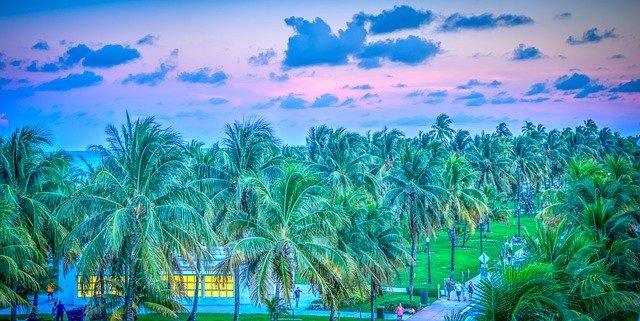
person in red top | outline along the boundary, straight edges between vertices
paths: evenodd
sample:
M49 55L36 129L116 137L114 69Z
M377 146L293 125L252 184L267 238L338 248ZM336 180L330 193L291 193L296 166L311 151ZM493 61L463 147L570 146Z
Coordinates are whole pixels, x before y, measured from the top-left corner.
M400 302L396 310L397 318L398 321L402 321L403 316L404 312L404 310L401 303Z

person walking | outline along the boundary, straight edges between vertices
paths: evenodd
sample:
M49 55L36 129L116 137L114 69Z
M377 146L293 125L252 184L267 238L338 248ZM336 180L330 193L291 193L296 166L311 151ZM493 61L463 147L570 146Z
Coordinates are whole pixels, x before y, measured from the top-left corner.
M55 311L55 321L64 321L64 314L66 311L66 309L61 300L55 307L54 309Z
M475 286L474 285L472 281L470 280L468 283L467 287L469 295L469 301L472 301L472 298Z
M403 317L404 311L403 307L401 303L399 303L396 309L397 321L402 321Z
M461 299L462 286L460 282L461 281L457 281L455 285L455 290L457 297L457 298L460 303Z
M464 285L464 281L461 285L462 289L462 295L463 301L466 301L467 299L467 288L465 284Z
M448 278L445 283L445 290L447 294L447 300L450 300L450 296L452 289L452 282L450 278Z
M52 318L55 319L56 308L58 303L57 301L54 301L52 309Z
M48 300L53 300L54 298L54 285L51 281L47 286L47 294Z
M299 302L301 295L302 292L298 286L294 292L294 298L296 303L295 308L298 308Z

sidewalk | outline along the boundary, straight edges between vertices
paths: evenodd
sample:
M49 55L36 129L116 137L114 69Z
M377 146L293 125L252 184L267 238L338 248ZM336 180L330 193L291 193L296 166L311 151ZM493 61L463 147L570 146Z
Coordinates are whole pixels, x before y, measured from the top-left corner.
M442 321L443 317L449 314L453 311L457 313L468 309L472 303L470 300L458 302L454 291L452 292L450 302L445 296L441 297L436 301L430 305L422 309L418 313L406 319L413 321ZM476 285L480 279L479 275L471 279Z

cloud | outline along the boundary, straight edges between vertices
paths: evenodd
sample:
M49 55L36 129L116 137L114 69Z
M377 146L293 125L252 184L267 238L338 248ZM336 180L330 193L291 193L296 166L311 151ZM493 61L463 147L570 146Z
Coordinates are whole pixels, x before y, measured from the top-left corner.
M590 94L602 91L606 89L606 87L602 85L598 84L590 84L585 86L582 90L575 95L574 98L585 98L589 96Z
M504 14L495 16L492 14L486 13L475 16L465 16L459 13L454 13L445 19L444 23L440 26L439 30L443 32L449 32L458 31L464 29L472 29L476 30L491 29L499 27L510 27L528 24L532 24L534 22L532 18L522 15Z
M364 94L361 98L361 99L378 98L379 98L379 95L377 94L368 93Z
M428 10L418 10L406 5L395 6L390 10L383 10L379 15L369 15L362 13L355 16L354 19L362 21L366 21L370 22L369 28L369 32L374 35L388 33L400 30L409 29L415 29L420 27L420 26L428 24L434 20L434 16L432 12Z
M392 87L395 88L403 88L407 87L407 85L403 83L395 83L397 84L393 84Z
M407 98L410 98L423 96L426 93L422 90L418 90L416 91L410 92L404 96Z
M620 54L615 54L611 56L610 59L616 59L614 60L624 59L625 57L624 55Z
M290 78L288 74L286 73L280 74L282 75L277 75L275 72L271 72L269 75L269 79L273 81L281 82L285 82L289 80Z
M311 106L312 108L327 107L333 106L337 104L339 101L338 97L332 94L326 93L316 98L314 102Z
M409 36L404 39L389 39L368 44L355 56L368 62L368 66L358 65L361 67L367 69L379 67L381 60L386 59L393 62L398 62L406 64L413 65L423 62L433 57L440 52L440 43L413 36Z
M8 90L0 89L0 101L18 99L29 97L34 95L34 91L33 87L21 87L16 89Z
M446 90L441 90L437 91L434 91L427 94L427 97L436 97L443 98L448 96L446 95L448 95Z
M276 57L277 55L275 51L272 48L265 51L261 52L254 56L250 56L248 59L248 63L251 65L256 66L268 65L272 59Z
M102 82L103 77L94 73L90 71L85 71L81 74L70 74L65 77L61 77L41 84L34 89L40 91L67 91L72 89L93 86L98 84Z
M587 75L575 73L572 76L565 75L557 79L554 85L556 89L563 90L571 90L582 89L590 83L591 79Z
M301 98L295 97L293 93L291 93L285 97L281 97L280 106L278 107L288 110L297 109L301 109L305 108L308 103L307 101Z
M6 117L6 113L0 113L0 126L5 127L9 126L8 125L8 119Z
M395 125L402 126L425 126L433 121L433 119L426 116L418 115L415 116L399 118L393 122Z
M11 79L0 77L0 88L1 88L10 83L11 81Z
M102 68L109 68L118 65L123 64L136 59L140 57L140 53L135 49L116 44L105 45L97 50L94 50L83 44L69 48L62 57L59 57L57 62L48 63L38 68L37 62L33 62L27 69L29 71L36 71L51 72L68 69L81 62L83 66L87 67Z
M14 60L10 62L11 65L17 67L19 67L22 63L22 61L20 60Z
M348 63L348 56L357 52L360 50L366 37L366 31L361 23L351 22L347 24L347 29L343 30L339 30L337 35L333 34L330 27L322 19L317 18L312 22L299 17L292 17L285 19L285 24L294 28L294 35L288 39L287 48L283 62L283 66L287 68L292 68L316 65L342 65Z
M629 93L636 92L640 92L640 79L636 79L625 83L622 83L618 86L610 90L613 92L624 92Z
M50 48L47 42L43 40L40 40L32 46L31 49L36 50L48 51Z
M465 101L465 105L468 106L480 106L485 104L486 103L486 99L484 95L484 94L477 92L474 91L466 95L460 96L456 98L456 100L463 101Z
M138 40L137 40L136 44L139 45L154 45L155 43L158 39L158 37L150 34L148 34Z
M520 99L520 102L533 103L539 103L544 102L549 100L551 98L543 97L536 97L538 98L528 99L524 99L526 98Z
M26 71L31 72L56 72L62 69L58 64L52 63L47 63L39 67L37 61L32 61L30 65L26 67Z
M378 68L382 66L381 63L380 59L376 58L365 58L360 60L357 66L363 69L373 69Z
M355 102L355 99L351 98L346 98L339 106L339 107L352 106L356 106L352 104Z
M546 83L542 82L541 83L537 83L533 84L530 88L524 95L527 96L537 95L543 93L548 93L548 89L546 87Z
M156 71L148 73L129 74L122 82L122 84L127 84L132 82L137 84L142 85L156 86L157 84L165 79L167 74L174 69L175 69L175 65L165 63L161 63L159 67Z
M609 38L616 38L619 36L615 33L615 29L606 30L601 35L597 28L593 28L584 32L582 36L579 38L573 36L569 36L566 41L570 45L577 45L589 43L596 43Z
M495 105L508 104L512 104L517 102L517 99L511 96L507 95L507 93L506 92L502 92L494 96L491 100L491 104Z
M470 89L477 86L496 87L498 87L503 84L502 82L495 80L491 81L490 83L482 82L476 79L472 79L467 82L468 83L461 85L459 85L455 88L460 89Z
M528 60L532 60L541 58L544 56L540 50L535 47L528 47L524 44L519 44L514 50L512 55L511 60L517 61Z
M209 98L208 102L213 105L218 105L225 104L229 102L229 100L221 97L214 97L210 99Z
M183 72L178 75L178 80L181 81L191 83L195 83L212 84L217 86L224 85L230 76L223 71L222 70L212 71L209 68L205 67L193 72Z
M560 20L564 19L568 19L572 17L572 13L570 12L562 12L564 13L560 13L555 16L555 19L559 19Z
M369 84L362 84L360 85L356 85L358 86L351 87L348 85L347 85L342 88L350 88L356 90L367 90L374 89L374 87Z

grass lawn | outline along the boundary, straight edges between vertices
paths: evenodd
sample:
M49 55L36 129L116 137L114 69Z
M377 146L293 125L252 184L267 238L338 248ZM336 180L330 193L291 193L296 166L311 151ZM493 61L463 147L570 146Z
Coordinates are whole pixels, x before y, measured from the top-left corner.
M437 284L444 284L444 279L450 275L450 243L446 232L442 231L437 233L437 238L430 241L432 285L428 286L427 259L425 251L426 245L423 239L419 245L415 272L416 278L415 282L416 294L421 289L429 289L430 303L437 297ZM455 248L455 262L456 280L461 279L461 272L464 272L464 280L465 282L469 271L472 278L480 273L479 257L480 251L479 231L476 231L467 243L465 248ZM507 223L496 222L491 224L491 232L487 233L483 240L483 250L490 257L489 268L497 264L502 243L517 234L517 219L513 218ZM405 292L386 293L383 298L376 299L375 306L395 305L399 302L408 302L408 296ZM531 234L536 232L535 217L522 217L521 221L523 237L527 232ZM409 280L409 271L407 267L394 281L392 286L407 288ZM342 308L346 310L358 310L369 311L369 302ZM419 295L415 295L413 301L419 302Z
M165 321L186 320L188 316L187 314L180 314L177 319L167 317L157 314L144 314L138 316L138 321ZM233 314L222 314L200 313L196 316L198 321L228 321L233 320ZM270 321L270 316L265 314L241 314L240 320L253 321ZM328 317L324 316L302 316L296 315L296 320L309 321L326 321ZM39 316L44 321L52 321L51 315L41 315ZM0 321L10 320L9 315L0 315ZM354 318L347 318L341 317L341 320L352 321L359 320ZM25 315L19 315L17 319L23 320L28 317ZM67 320L66 315L64 320Z

